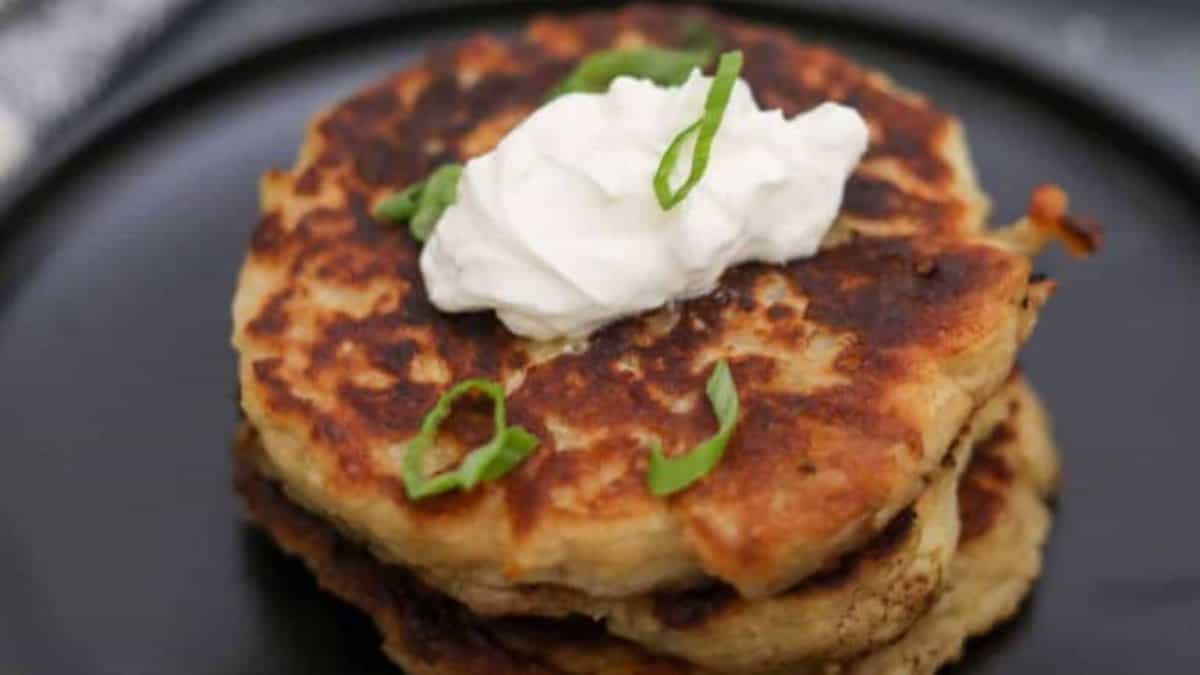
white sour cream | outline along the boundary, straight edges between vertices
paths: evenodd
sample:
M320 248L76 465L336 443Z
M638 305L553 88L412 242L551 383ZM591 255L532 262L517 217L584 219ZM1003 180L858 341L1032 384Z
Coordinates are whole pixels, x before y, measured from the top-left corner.
M682 203L664 212L656 200L651 181L666 148L677 134L700 117L711 80L696 71L682 87L662 88L648 81L625 77L615 80L606 94L567 94L543 106L511 132L491 152L467 162L459 184L456 203L445 211L421 254L421 269L432 304L447 312L493 309L511 332L534 339L580 337L614 320L711 291L725 268L752 260L776 263L813 255L840 208L845 181L867 148L868 127L854 109L829 102L787 121L780 111L760 111L746 82L738 80L715 140L705 176ZM680 156L671 186L680 186L691 166L691 142Z

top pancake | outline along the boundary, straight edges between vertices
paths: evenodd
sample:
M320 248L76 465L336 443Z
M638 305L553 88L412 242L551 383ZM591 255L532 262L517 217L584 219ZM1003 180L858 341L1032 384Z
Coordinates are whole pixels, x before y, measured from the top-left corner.
M263 216L253 236L233 307L243 408L263 437L267 466L295 500L331 519L385 560L454 573L480 584L558 583L599 596L619 596L720 578L752 598L784 588L867 540L913 500L972 411L1002 384L1049 288L1029 282L1030 260L988 240L980 225L987 206L975 186L955 119L826 48L801 45L786 33L695 10L634 7L614 13L536 20L519 39L473 38L360 93L315 119L294 169L263 178ZM724 47L745 51L745 77L761 103L793 115L829 98L857 107L872 128L868 156L849 181L841 216L821 255L782 266L748 264L727 272L715 294L615 324L579 344L536 344L511 336L490 313L443 315L428 303L417 264L419 247L404 229L371 218L372 204L443 163L483 153L534 108L582 54L616 45L675 44L696 19L712 24ZM398 462L404 443L446 387L469 376L499 379L507 385L509 417L542 439L537 451L511 474L473 490L411 503L404 494ZM660 436L668 453L685 451L717 428L702 390L715 360L730 361L743 411L724 460L709 477L670 499L655 498L645 487L647 436ZM430 471L448 465L492 433L488 405L465 400L450 419Z

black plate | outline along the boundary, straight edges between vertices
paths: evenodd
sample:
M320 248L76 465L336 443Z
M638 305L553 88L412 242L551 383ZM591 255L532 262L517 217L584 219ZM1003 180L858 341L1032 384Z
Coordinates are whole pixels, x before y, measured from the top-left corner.
M34 675L77 673L389 673L368 622L317 591L305 572L244 527L230 491L228 444L235 420L228 309L241 252L256 214L256 178L265 168L289 165L306 119L317 109L415 58L425 47L482 26L511 31L526 10L413 14L380 2L380 9L320 33L292 36L141 105L127 104L41 169L0 214L7 235L0 249L0 424L5 452L0 491L0 672ZM1080 265L1049 254L1039 265L1063 283L1023 361L1052 406L1066 459L1066 481L1044 576L1032 603L1008 629L973 645L962 673L1187 673L1200 664L1200 545L1193 516L1200 452L1192 426L1200 416L1198 334L1200 319L1200 184L1193 166L1172 153L1169 139L1084 95L1085 90L990 52L968 37L940 35L831 9L804 11L742 7L740 11L795 26L800 34L827 42L923 91L965 119L983 183L996 200L999 221L1017 216L1036 181L1057 180L1072 194L1079 211L1095 214L1109 225L1111 236L1101 257Z

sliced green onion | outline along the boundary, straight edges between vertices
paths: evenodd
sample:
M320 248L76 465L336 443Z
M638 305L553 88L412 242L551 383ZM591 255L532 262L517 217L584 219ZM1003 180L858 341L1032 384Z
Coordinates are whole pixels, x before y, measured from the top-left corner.
M739 412L739 399L735 383L727 363L723 358L717 364L706 385L706 393L719 424L718 432L683 455L667 458L658 439L652 440L648 477L648 482L651 492L657 496L665 496L683 490L712 471L721 461L737 421Z
M377 217L387 219L397 223L408 223L411 235L419 241L425 242L432 233L437 221L448 207L456 201L457 187L463 168L460 164L449 163L436 168L427 179L416 182L400 192L385 199L374 212Z
M612 81L621 76L628 76L650 80L661 86L677 86L683 84L694 69L703 67L712 58L708 52L701 50L681 50L649 47L635 49L599 51L591 54L582 60L570 74L547 96L549 100L568 93L602 93L607 91Z
M520 426L508 426L506 420L504 388L500 383L483 379L468 379L457 384L442 396L423 420L418 435L407 444L402 461L402 471L406 492L410 499L417 500L456 489L470 490L480 483L497 479L519 465L538 446L539 440ZM479 391L493 400L494 434L488 442L472 450L460 464L458 469L427 477L424 473L424 456L434 444L439 427L449 415L456 400L471 391Z
M662 209L669 210L681 202L700 181L707 167L713 141L722 121L743 62L742 52L732 51L722 54L712 83L704 104L704 112L699 120L686 128L677 135L664 154L654 177L653 184L656 196ZM677 191L672 192L670 180L683 145L692 134L697 135L692 158L691 168L687 178Z
M410 229L414 237L423 242L430 236L437 221L445 210L456 201L457 187L463 169L461 165L452 163L441 166L432 173L427 180L427 184L421 194L417 210L410 223Z
M408 222L416 212L420 196L426 185L426 181L422 180L412 184L403 190L388 197L378 206L375 212L376 217L399 223Z

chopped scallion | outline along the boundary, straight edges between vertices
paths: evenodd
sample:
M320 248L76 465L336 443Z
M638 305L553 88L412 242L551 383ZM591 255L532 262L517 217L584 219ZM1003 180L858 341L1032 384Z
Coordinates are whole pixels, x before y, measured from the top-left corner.
M662 210L669 210L680 203L701 180L708 165L713 141L722 121L743 62L740 50L723 53L719 60L718 67L705 101L703 114L700 119L683 130L677 135L665 151L653 180L654 191ZM684 183L676 190L672 191L670 179L684 144L694 133L696 138L690 171Z
M500 383L483 379L467 379L455 385L440 398L423 420L418 435L405 446L402 462L402 473L407 495L410 499L417 500L456 489L469 490L481 483L499 478L520 464L538 446L538 439L522 427L507 425L504 388ZM457 399L471 391L479 391L493 400L494 434L488 442L472 450L456 469L428 477L424 473L424 456L434 444L440 424L450 415L452 406Z
M735 383L727 362L722 359L717 364L706 385L706 393L719 424L718 432L683 455L668 458L664 455L660 441L656 439L652 442L648 476L648 482L651 492L657 496L666 496L685 489L701 478L707 475L720 463L733 432L739 413L739 399Z
M375 211L375 216L399 223L408 223L412 237L424 243L432 233L437 221L448 207L456 201L457 187L463 168L459 163L447 163L434 170L426 179L416 182L400 192L385 199Z

